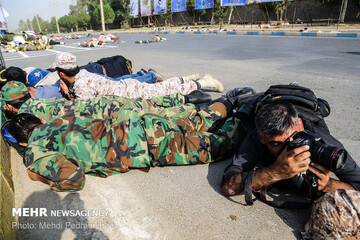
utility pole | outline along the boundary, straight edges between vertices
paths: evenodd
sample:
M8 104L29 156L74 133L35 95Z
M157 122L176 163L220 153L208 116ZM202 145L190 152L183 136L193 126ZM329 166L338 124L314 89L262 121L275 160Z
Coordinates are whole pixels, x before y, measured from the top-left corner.
M36 14L35 16L40 33L41 31L42 33L42 30L38 19L38 15Z
M34 30L32 23L32 20L29 20L31 29L31 31L35 31Z
M104 15L103 6L103 2L104 1L100 0L100 5L101 19L102 28L102 32L105 32L105 26Z
M55 20L57 29L57 33L60 34L60 32L57 18L56 9L55 0L52 0L53 8L54 8Z

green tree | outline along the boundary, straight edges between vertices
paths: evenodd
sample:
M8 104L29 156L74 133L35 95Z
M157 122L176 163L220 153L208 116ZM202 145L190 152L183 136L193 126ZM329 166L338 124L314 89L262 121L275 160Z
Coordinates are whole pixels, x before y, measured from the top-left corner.
M193 17L193 21L196 22L195 17L197 17L199 22L201 21L201 16L202 16L206 14L206 10L205 9L195 10L195 0L187 0L186 7L187 5L187 11L191 17L192 15Z
M18 29L19 31L23 31L28 30L27 24L26 24L24 20L20 20L18 24Z
M161 20L162 19L165 19L165 25L169 26L170 24L171 18L172 20L173 13L171 11L171 0L167 0L167 13L165 14L160 15Z
M85 12L83 12L79 13L76 17L76 21L79 27L84 27L87 32L87 27L89 26L91 17L90 16L90 15Z
M221 0L217 0L215 1L214 2L214 7L213 15L215 19L219 19L219 24L221 29L223 24L223 19L227 14L229 7L223 7L219 4L221 4Z
M115 18L114 23L117 25L126 25L125 22L127 22L128 23L130 19L131 18L129 14L130 10L130 0L108 0L109 3L115 14Z
M66 15L58 19L59 26L63 29L67 29L65 30L70 31L72 32L74 30L72 29L76 27L76 20L74 16L72 15Z
M99 0L77 0L77 5L83 6L84 10L90 14L94 12L94 11L100 3L99 4ZM106 1L104 1L104 4L108 2Z
M104 17L105 24L112 24L115 18L115 14L113 10L110 5L110 4L107 3L103 5ZM100 25L101 23L100 6L101 5L98 5L93 13L93 15L95 18L97 24Z
M287 0L283 0L285 1L272 2L271 4L275 10L276 15L277 17L277 21L282 21L287 19L283 19L285 11L286 11L288 4Z

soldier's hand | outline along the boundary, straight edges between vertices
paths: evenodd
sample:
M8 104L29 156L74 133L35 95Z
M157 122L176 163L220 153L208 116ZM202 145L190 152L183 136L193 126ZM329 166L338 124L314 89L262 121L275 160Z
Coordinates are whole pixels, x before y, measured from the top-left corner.
M313 162L311 162L308 170L315 175L318 179L318 190L320 191L324 191L328 184L330 180L331 172L326 168L320 165Z
M287 179L292 177L307 170L308 170L310 162L311 162L310 157L309 146L306 145L301 147L294 149L290 151L287 150L287 145L274 163L269 168L276 179L280 180Z
M26 170L30 179L34 181L40 181L46 184L50 183L49 182L49 180L42 176L36 173L31 171L31 170L28 169Z
M63 94L67 94L69 91L69 89L65 82L62 80L60 80L60 82L59 91L63 93Z

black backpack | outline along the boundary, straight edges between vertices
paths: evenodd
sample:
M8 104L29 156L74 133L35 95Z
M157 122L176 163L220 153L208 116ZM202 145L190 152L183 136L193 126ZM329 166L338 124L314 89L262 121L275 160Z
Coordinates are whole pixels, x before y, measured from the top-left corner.
M110 77L115 78L125 75L131 74L133 73L132 69L132 65L131 61L122 56L118 55L110 57L104 58L102 58L96 62L102 65L103 65L106 70L106 74Z
M302 118L305 128L311 131L314 131L314 126L319 126L325 128L329 133L329 130L323 118L328 116L331 111L330 107L327 101L321 98L317 98L313 91L308 88L296 85L273 85L266 91L261 99L257 103L255 109L256 114L262 106L268 103L276 101L285 101L293 104L298 111L300 117Z

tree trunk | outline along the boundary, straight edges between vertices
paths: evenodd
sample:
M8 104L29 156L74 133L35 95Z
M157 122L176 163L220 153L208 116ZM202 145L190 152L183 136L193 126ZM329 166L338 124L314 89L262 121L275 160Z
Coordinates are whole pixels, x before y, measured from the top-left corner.
M80 31L79 30L78 24L76 24L76 32Z
M346 13L348 2L348 0L344 0L343 3L342 11L341 11L339 20L340 20L341 23L344 23L344 21Z
M232 5L230 8L230 11L228 19L228 24L231 24L231 20L233 12L234 7Z
M284 17L284 23L287 23L287 13L288 1L286 0L285 2Z
M211 20L210 24L213 25L214 23L214 8L212 8L212 13Z
M359 18L360 16L360 0L358 2L359 8L358 9L358 13L356 17Z

